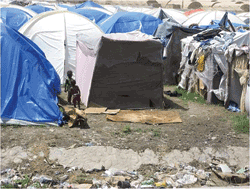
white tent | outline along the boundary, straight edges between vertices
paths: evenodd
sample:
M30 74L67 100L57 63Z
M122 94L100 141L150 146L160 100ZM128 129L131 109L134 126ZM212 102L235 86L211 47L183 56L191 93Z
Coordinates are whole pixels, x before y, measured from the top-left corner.
M0 4L0 8L5 7L19 9L26 12L32 16L33 17L37 15L37 13L29 9L18 5L4 4Z
M183 26L187 26L188 27L192 24L198 24L199 26L206 25L210 25L212 20L221 20L225 13L225 11L201 11L203 12L198 12L198 13L191 16L184 22L183 21ZM245 24L242 20L235 15L231 13L228 13L228 17L231 22L234 23L241 24Z
M245 12L243 13L237 14L238 17L247 24L249 24L250 14L250 12ZM248 20L248 23L245 22Z
M181 24L189 18L183 14L185 13L182 12L182 11L174 9L162 9L163 11L174 18L177 22Z
M40 14L33 18L19 29L19 32L23 34L34 42L42 49L45 54L47 58L55 68L59 76L62 84L67 76L66 74L68 70L72 70L75 74L76 64L76 34L80 32L88 34L89 33L98 35L103 34L100 28L88 19L78 14L72 12L66 11L51 11Z

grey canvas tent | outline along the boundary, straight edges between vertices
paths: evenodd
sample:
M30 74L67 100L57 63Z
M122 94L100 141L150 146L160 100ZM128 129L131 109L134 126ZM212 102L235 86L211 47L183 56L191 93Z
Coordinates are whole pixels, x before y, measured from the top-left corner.
M110 108L131 109L144 108L148 108L152 107L157 108L162 108L163 104L163 84L162 75L163 71L162 56L162 46L160 42L152 39L152 36L149 36L140 32L133 32L129 33L106 34L101 36L94 36L78 35L77 42L77 58L76 81L79 86L82 93L81 99L85 106L89 106L90 102Z

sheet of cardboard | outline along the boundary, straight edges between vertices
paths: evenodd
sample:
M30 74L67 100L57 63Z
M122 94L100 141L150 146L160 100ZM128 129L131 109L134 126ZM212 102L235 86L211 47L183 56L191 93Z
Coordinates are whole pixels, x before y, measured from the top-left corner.
M100 114L106 111L107 108L103 107L105 108L101 108L92 107L85 109L85 112L84 110L85 114Z
M178 112L172 111L161 111L141 110L137 111L129 110L121 110L118 114L114 115L107 115L107 119L112 121L125 122L138 122L152 124L175 123L181 123L182 121Z

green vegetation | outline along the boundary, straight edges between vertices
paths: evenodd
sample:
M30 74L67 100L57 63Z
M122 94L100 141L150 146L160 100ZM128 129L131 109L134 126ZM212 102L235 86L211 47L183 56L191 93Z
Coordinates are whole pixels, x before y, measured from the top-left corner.
M134 131L141 133L143 132L141 128L139 128Z
M206 101L203 97L196 93L189 93L188 91L181 89L177 88L174 90L178 93L182 94L179 98L185 101L190 101L197 102L203 104L207 103L206 102Z
M132 132L132 131L129 125L126 125L123 129L123 133L124 133L128 134Z
M246 114L240 113L238 114L234 114L236 115L231 116L231 121L233 122L233 126L236 132L241 133L249 133L249 119Z
M156 129L156 130L153 131L154 135L152 136L156 137L159 137L160 135L160 131Z
M22 188L27 187L30 181L30 179L28 175L24 175L24 179L14 181L16 182L14 183L21 184Z

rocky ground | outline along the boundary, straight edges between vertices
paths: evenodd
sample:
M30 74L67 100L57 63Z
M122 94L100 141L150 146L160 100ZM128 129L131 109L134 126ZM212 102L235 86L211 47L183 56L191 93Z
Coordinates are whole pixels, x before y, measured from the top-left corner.
M227 111L223 106L203 104L197 102L185 101L176 97L165 96L166 110L179 112L183 123L153 125L138 123L112 122L107 120L105 114L93 115L87 115L88 129L70 128L66 125L62 127L32 126L1 126L1 187L24 187L35 188L48 187L99 188L132 186L137 187L190 187L213 186L249 186L248 173L246 168L249 164L249 135L235 132L231 118L237 113ZM221 168L221 164L226 164L230 170L225 177ZM164 90L175 90L172 86ZM65 93L60 96L65 99ZM240 169L242 173L237 174Z

